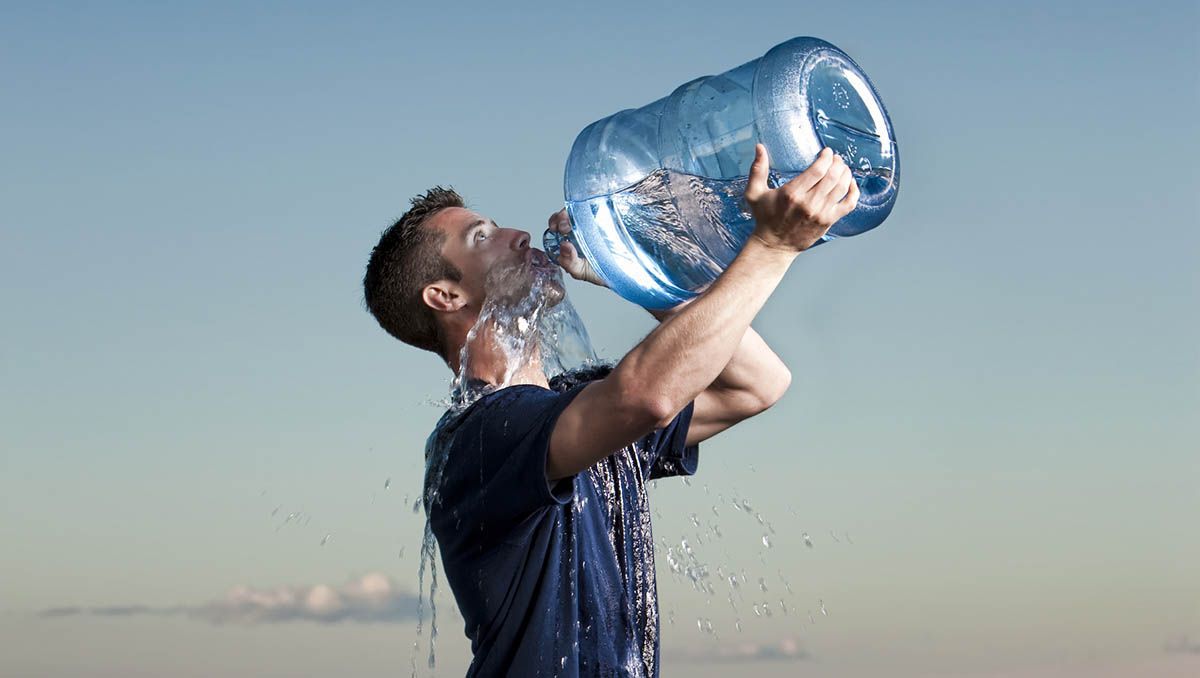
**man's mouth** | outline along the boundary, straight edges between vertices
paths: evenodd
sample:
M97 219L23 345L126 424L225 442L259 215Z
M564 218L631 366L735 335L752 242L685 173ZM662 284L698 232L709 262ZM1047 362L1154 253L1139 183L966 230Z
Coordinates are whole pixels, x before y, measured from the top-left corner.
M545 253L535 248L528 248L527 260L532 267L545 270L554 270L554 264Z

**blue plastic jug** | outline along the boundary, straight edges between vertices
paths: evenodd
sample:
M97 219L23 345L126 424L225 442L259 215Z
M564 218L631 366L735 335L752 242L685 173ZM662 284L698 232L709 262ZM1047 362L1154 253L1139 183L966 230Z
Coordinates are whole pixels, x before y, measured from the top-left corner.
M887 111L867 76L849 56L828 42L813 37L799 37L777 45L761 57L719 75L700 77L679 87L668 96L640 108L624 110L588 125L576 138L566 164L564 192L572 229L569 239L603 279L621 296L648 309L666 309L698 294L730 264L755 227L742 196L757 142L765 143L771 160L770 186L779 186L805 170L826 145L840 155L851 169L861 193L856 209L837 222L820 242L862 233L882 223L896 200L900 170L897 146ZM546 252L556 260L562 235L547 230L542 238Z

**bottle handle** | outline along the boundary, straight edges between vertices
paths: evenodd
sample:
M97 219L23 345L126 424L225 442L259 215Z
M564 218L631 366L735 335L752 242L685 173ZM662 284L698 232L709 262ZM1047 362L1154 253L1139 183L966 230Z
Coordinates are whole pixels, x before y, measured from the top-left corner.
M584 256L577 240L574 236L574 232L565 234L546 229L542 237L543 249L550 258L556 263L558 262L561 246L564 241L569 241L573 246L578 257L586 260Z

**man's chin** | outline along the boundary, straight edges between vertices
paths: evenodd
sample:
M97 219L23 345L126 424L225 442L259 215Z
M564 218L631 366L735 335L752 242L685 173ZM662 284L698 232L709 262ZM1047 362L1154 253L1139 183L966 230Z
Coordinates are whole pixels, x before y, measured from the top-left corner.
M555 267L524 266L493 271L488 284L488 294L497 302L507 306L520 305L530 302L548 307L556 306L566 297L561 271Z
M542 286L546 299L547 307L555 307L565 299L565 289L562 283L561 277L556 278L552 278L544 282Z
M553 307L560 303L565 297L565 290L561 270L553 266L543 267L534 265L530 267L531 281L529 294L544 298L546 307Z

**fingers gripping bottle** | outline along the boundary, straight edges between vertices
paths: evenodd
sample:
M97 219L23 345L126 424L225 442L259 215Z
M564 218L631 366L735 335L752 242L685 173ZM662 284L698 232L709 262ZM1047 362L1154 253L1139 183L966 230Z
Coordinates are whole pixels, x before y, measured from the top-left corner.
M730 264L755 227L743 197L757 142L766 144L772 164L769 185L775 188L804 171L826 145L843 157L861 191L857 207L831 227L820 242L860 234L882 223L896 200L900 169L897 146L888 114L869 79L849 56L825 40L800 36L776 46L761 57L719 75L701 77L684 84L668 96L640 108L624 110L588 125L576 138L567 161L564 184L566 207L573 227L567 238L616 293L648 309L666 309L700 293ZM546 252L556 259L562 235L547 230L543 238Z

